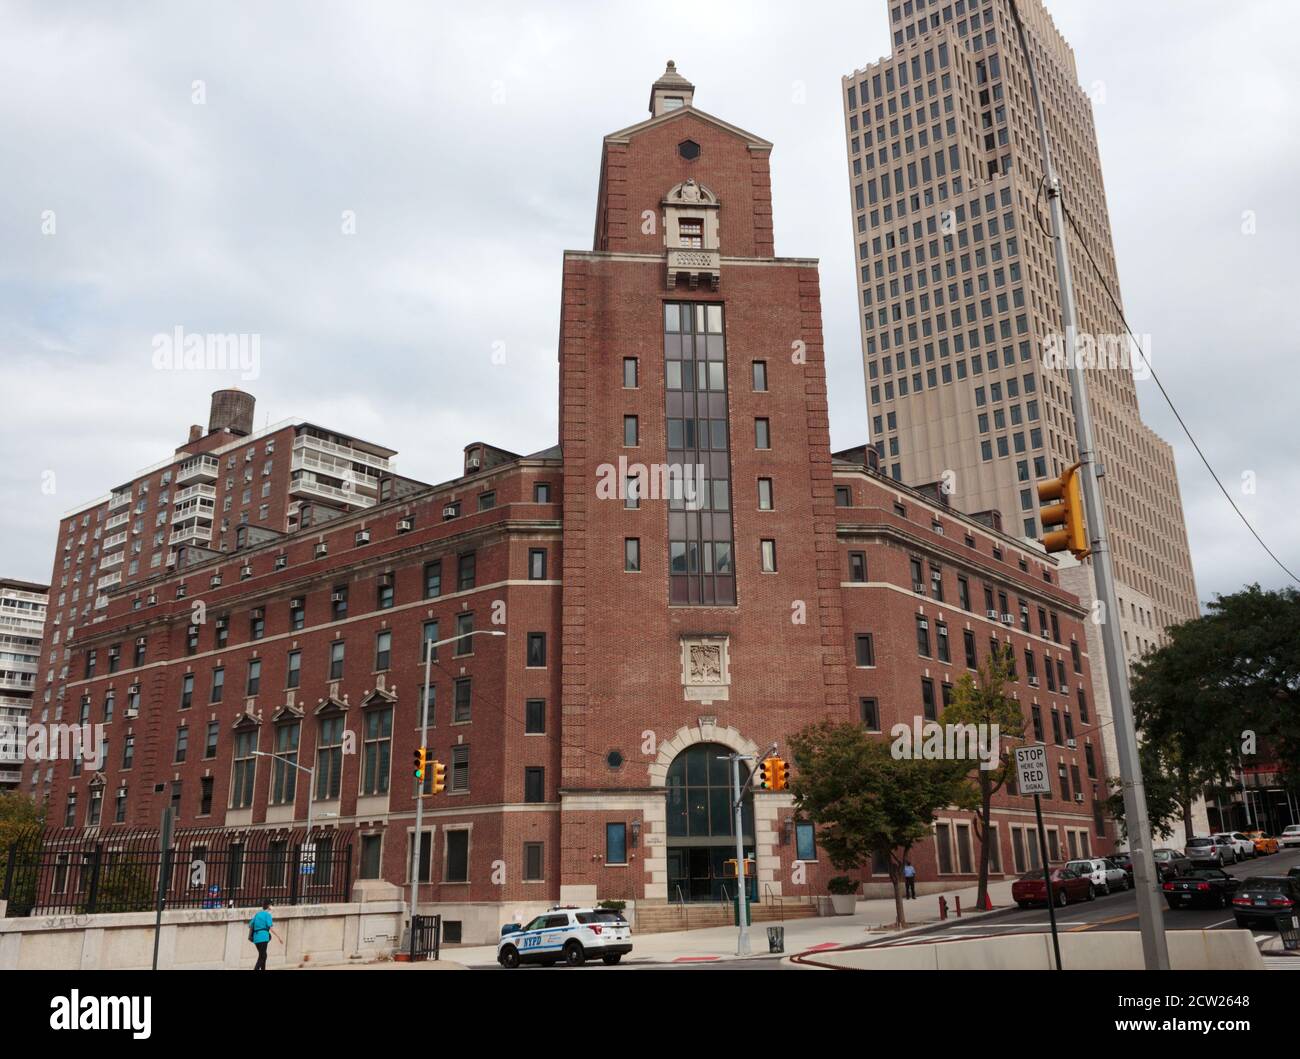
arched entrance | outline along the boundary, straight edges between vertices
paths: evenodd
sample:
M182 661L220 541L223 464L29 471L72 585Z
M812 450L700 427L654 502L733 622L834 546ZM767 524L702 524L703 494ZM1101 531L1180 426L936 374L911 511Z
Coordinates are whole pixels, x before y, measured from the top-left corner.
M717 901L736 896L736 878L725 873L725 862L736 858L733 815L731 807L731 766L726 757L732 749L719 743L696 743L681 751L671 762L666 777L668 901ZM745 858L754 857L753 795L747 792L743 805L742 824ZM752 898L756 890L756 877L750 876L748 891Z

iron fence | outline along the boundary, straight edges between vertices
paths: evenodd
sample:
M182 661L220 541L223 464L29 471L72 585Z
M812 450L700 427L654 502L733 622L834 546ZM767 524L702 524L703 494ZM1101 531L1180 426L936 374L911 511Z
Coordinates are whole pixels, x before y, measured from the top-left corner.
M304 829L177 829L172 848L164 854L158 829L102 829L36 829L23 834L0 853L0 899L7 901L6 916L153 911L162 881L165 908L257 907L264 899L277 904L348 902L352 883L352 831L314 828L309 844Z

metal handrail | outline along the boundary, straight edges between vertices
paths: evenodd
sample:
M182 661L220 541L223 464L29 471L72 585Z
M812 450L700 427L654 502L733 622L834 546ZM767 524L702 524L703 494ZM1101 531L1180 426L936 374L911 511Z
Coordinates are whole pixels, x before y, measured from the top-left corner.
M778 909L780 921L784 923L784 917L783 898L775 893L772 888L770 883L764 883L765 900L768 896L775 903Z
M689 913L680 884L676 884L675 889L678 896L678 901L682 916L684 922L689 926Z

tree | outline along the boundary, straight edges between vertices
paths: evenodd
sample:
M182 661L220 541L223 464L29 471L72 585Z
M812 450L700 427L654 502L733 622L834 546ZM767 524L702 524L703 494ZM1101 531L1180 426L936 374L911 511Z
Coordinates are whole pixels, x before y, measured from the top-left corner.
M1010 748L1003 740L1021 740L1024 734L1024 718L1019 701L1006 694L1006 685L1010 677L1010 664L1007 656L996 654L986 657L975 674L965 674L954 689L950 703L943 709L944 724L975 725L978 731L988 733L988 752L997 751L996 764L990 769L976 767L967 776L967 794L958 804L979 806L973 827L981 846L976 907L983 907L987 896L989 871L992 804L993 795L1004 786L1014 765ZM997 729L996 743L991 734Z
M1146 797L1148 820L1154 836L1166 839L1174 833L1174 821L1185 819L1184 805L1188 804L1188 789L1180 777L1182 773L1177 764L1168 760L1168 751L1153 741L1144 741L1139 748L1139 757ZM1114 776L1109 780L1112 791L1105 805L1110 816L1118 822L1122 834L1126 839L1128 834L1123 797L1123 780ZM1193 787L1190 797L1194 802L1197 790Z
M17 791L2 791L0 795L0 866L2 866L10 846L19 838L39 829L42 824L42 816L40 808L32 798Z
M796 771L791 786L797 808L818 826L818 841L835 868L841 871L861 870L876 852L887 855L896 911L896 928L907 926L900 884L906 849L929 832L937 809L953 804L961 795L968 763L893 756L889 745L870 736L857 724L823 721L803 729L789 740Z
M1133 715L1145 749L1140 757L1153 829L1167 835L1172 814L1179 816L1188 835L1192 834L1192 808L1206 788L1230 785L1232 771L1263 742L1271 743L1283 759L1285 770L1294 776L1300 763L1300 594L1293 590L1266 593L1255 584L1238 593L1214 598L1204 616L1166 629L1168 640L1132 667Z

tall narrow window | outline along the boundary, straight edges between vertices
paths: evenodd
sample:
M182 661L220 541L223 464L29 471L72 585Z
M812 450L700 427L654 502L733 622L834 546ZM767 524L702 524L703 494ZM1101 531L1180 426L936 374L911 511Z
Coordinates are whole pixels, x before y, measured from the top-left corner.
M669 602L676 605L733 605L736 601L732 521L724 315L722 306L697 302L664 304L665 387L669 505Z
M295 800L298 769L296 768L298 755L300 723L295 721L281 724L275 729L275 758L272 764L272 781L271 800L273 804L291 804Z
M368 710L364 716L364 735L362 795L380 795L388 792L391 763L391 745L393 712L391 707Z

